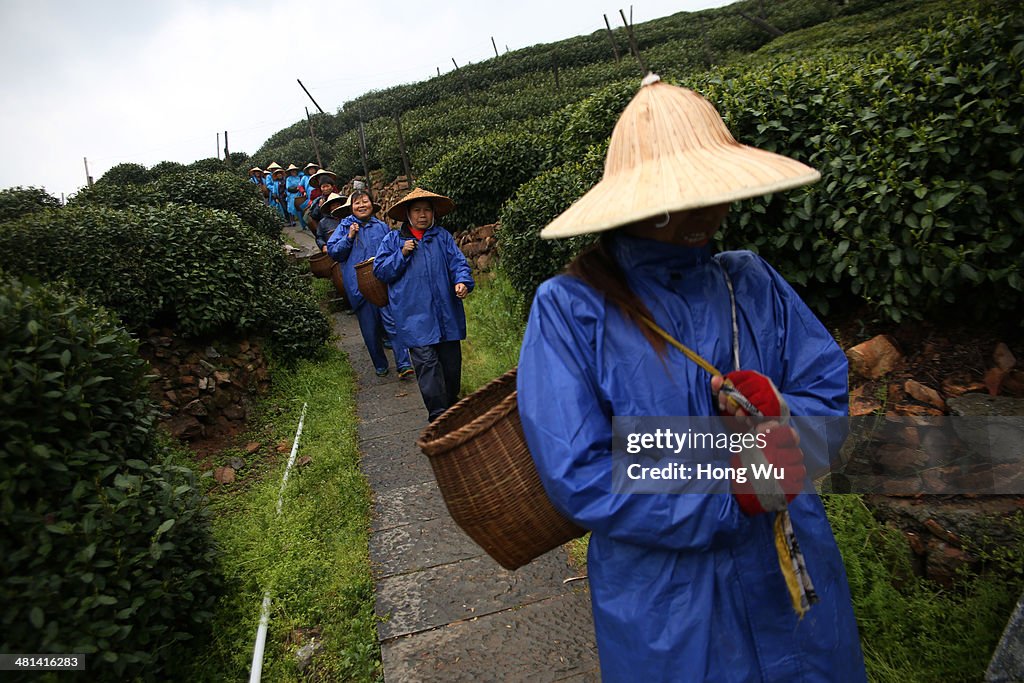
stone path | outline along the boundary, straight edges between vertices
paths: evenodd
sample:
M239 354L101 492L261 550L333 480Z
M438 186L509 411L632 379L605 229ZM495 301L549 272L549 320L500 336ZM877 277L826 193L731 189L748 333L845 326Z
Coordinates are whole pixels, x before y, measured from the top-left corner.
M335 314L334 327L358 377L358 406L361 467L373 492L373 511L369 549L376 587L376 607L385 681L389 683L412 681L599 681L599 674L589 597L585 580L564 584L564 579L577 575L561 548L512 573L500 567L458 528L448 514L427 459L414 443L426 423L426 413L415 382L397 380L393 367L390 376L378 379L373 371L353 315ZM305 236L290 230L293 241L305 245Z

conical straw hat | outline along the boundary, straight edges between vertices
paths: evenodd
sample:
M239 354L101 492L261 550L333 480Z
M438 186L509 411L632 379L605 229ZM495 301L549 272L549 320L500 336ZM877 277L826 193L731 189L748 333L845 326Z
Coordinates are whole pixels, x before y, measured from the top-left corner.
M294 170L299 171L300 169L296 166L293 164L291 164L287 167L286 172L290 172Z
M249 172L250 174L255 172L259 173L263 173L263 170L257 166L255 166L251 168L250 167Z
M407 219L406 211L409 204L418 200L430 200L433 205L435 220L449 213L455 209L455 204L450 198L419 188L415 188L387 211L387 215L394 220L401 222Z
M640 90L620 116L612 134L602 180L541 231L541 238L550 239L604 231L668 213L727 203L810 184L821 178L817 171L801 163L783 156L740 144L734 139L715 108L694 91L664 83L652 73L644 81Z
M325 169L321 169L310 177L310 181L316 186L322 185L323 177L330 177L332 182L336 183L337 177L335 173Z
M344 218L351 212L341 212L341 210L349 206L347 197L336 193L331 193L321 206L321 212L339 218Z
M267 170L272 172L278 170L283 170L281 166L276 162L272 162L269 166L268 164Z
M304 166L303 169L304 171L310 168L315 168L320 169L319 165L313 162L311 162Z

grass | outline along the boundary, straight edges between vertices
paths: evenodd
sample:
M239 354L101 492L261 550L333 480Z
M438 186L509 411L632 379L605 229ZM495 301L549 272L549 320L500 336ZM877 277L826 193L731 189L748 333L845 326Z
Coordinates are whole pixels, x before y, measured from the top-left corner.
M463 346L463 371L462 386L464 394L469 394L517 365L520 347L525 327L525 315L519 303L518 294L500 271L494 278L480 280L465 302L467 321L467 339Z
M380 655L375 632L374 594L368 558L369 490L358 468L353 375L341 351L325 347L320 358L273 372L274 394L264 401L251 424L261 425L249 437L264 444L258 456L246 456L247 464L233 484L219 485L207 476L204 480L210 489L215 538L222 549L222 566L228 589L218 608L212 641L197 653L192 681L244 680L248 675L264 590L269 590L273 602L262 675L264 681L296 681L304 679L296 667L295 650L315 635L325 646L315 657L313 680L373 681L380 679ZM280 517L275 511L283 474L304 401L308 406L296 461L309 457L308 464L291 468ZM236 449L217 454L215 465L242 454Z

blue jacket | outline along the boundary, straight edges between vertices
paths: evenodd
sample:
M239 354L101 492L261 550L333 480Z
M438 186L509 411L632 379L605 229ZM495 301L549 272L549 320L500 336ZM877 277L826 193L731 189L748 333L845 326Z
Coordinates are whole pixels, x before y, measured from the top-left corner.
M290 175L285 178L286 189L288 197L289 203L297 196L299 192L298 188L302 186L301 179L297 176L290 176Z
M454 287L457 283L464 283L472 291L474 284L468 263L449 232L441 226L434 225L426 230L414 251L407 257L402 254L401 247L407 239L415 239L407 227L389 232L382 241L375 257L373 269L375 276L388 285L390 307L394 315L400 344L408 348L427 346L446 341L463 340L466 336L466 320L462 301L455 296Z
M329 216L324 216L319 220L315 238L318 247L322 247L327 246L339 223L339 219ZM332 258L338 259L332 253Z
M581 527L592 530L588 559L588 572L603 681L715 681L721 683L763 681L864 681L866 676L844 568L820 499L814 494L799 495L790 505L791 518L820 601L799 621L790 604L772 540L772 514L746 517L730 494L612 494L612 416L716 415L707 373L671 347L662 360L637 327L581 280L563 274L543 283L536 294L522 346L518 374L518 405L526 439L552 503ZM759 257L749 252L728 252L713 257L709 248L687 248L617 235L612 253L627 275L627 281L664 329L723 371L733 369L731 312L728 291L718 263L725 265L735 288L740 336L740 367L762 372L774 381L795 415L846 415L848 363L841 349L787 283Z
M359 263L375 256L382 241L391 230L388 226L376 217L372 217L365 223L350 215L340 221L337 228L327 243L329 255L341 264L341 271L349 302L353 310L358 310L366 300L359 291L355 266ZM360 223L360 228L354 240L348 237L349 228L354 223Z

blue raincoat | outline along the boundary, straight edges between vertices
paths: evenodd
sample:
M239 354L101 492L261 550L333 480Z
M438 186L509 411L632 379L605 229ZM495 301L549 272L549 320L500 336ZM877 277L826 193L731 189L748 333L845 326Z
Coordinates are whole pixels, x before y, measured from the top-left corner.
M716 415L709 374L672 348L660 359L638 328L589 286L565 274L541 284L533 304L521 351L518 375L518 404L525 435L551 502L580 526L592 530L587 566L603 681L704 681L747 683L758 681L864 681L866 677L844 568L820 499L814 494L798 495L790 505L791 519L820 599L801 620L793 612L773 544L772 515L745 516L731 495L611 494L611 416ZM740 368L762 372L774 382L795 415L845 416L847 401L847 360L837 344L786 282L759 257L747 251L712 255L710 248L688 248L621 236L612 239L612 253L627 275L629 285L669 333L722 370L733 369L730 296L719 263L727 269L735 288L740 336ZM820 468L805 448L809 473Z
M411 366L407 347L393 341L397 334L392 302L387 306L379 308L365 299L359 290L355 266L359 263L375 256L379 245L391 231L389 227L376 217L370 217L366 222L360 221L353 214L338 222L328 216L321 221L335 221L337 226L327 242L328 253L339 262L348 300L353 311L357 314L364 341L377 370L387 370L388 365L379 328L383 327L391 339L396 368L400 371ZM358 223L361 227L353 240L348 237L349 228L354 223Z
M447 341L458 341L466 338L466 319L462 301L454 295L454 286L458 283L465 283L471 292L475 285L468 263L449 232L441 226L433 225L425 231L415 250L407 257L402 254L401 248L406 239L415 239L407 227L389 232L382 241L375 257L373 271L377 278L388 285L389 297L397 328L398 342L408 348L428 346Z
M366 223L359 221L355 216L351 215L341 220L327 242L328 253L341 264L342 277L352 310L358 310L366 300L359 291L355 266L359 263L376 256L379 247L391 229L374 215ZM352 223L360 223L360 228L354 240L349 239L348 232Z

